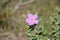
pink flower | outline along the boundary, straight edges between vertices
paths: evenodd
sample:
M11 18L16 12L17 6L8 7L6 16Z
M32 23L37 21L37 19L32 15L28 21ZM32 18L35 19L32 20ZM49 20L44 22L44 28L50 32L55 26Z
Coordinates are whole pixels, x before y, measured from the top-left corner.
M26 24L27 22L29 26L30 25L38 24L38 19L37 21L38 16L37 15L29 14L28 13L28 17L26 19Z

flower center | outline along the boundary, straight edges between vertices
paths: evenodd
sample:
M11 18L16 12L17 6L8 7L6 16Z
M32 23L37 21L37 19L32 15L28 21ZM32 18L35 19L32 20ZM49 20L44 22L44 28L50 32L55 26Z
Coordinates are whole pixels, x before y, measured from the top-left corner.
M34 18L31 18L31 21L34 21Z

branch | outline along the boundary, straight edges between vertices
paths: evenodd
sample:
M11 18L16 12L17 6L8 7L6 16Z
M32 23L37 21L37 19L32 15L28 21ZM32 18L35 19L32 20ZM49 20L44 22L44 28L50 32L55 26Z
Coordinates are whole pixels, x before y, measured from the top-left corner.
M21 5L25 5L33 2L35 0L30 0L26 2L22 3L22 0L20 0L15 6L13 10L13 13L15 13Z

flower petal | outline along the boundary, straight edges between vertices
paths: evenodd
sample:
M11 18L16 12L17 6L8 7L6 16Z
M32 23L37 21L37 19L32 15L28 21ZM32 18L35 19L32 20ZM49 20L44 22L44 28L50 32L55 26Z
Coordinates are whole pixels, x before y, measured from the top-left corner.
M32 14L28 14L28 18L31 18L33 15Z
M30 25L34 25L34 23L30 23L32 22L28 23Z
M38 20L35 20L34 23L37 24L38 24Z
M37 15L33 15L33 16L36 20L38 17Z
M29 19L27 18L26 17L26 22L29 23Z

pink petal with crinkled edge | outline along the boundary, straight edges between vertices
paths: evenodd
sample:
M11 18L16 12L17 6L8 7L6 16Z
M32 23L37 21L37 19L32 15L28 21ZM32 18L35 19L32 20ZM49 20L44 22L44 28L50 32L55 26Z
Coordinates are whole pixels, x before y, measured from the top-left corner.
M33 15L33 18L36 19L39 17L37 15Z
M29 23L29 19L27 18L26 17L26 22Z
M33 15L34 14L28 14L28 18L31 18Z
M33 21L31 24L31 22L27 24L32 25L34 25Z
M35 20L34 23L37 24L38 24L38 20Z

